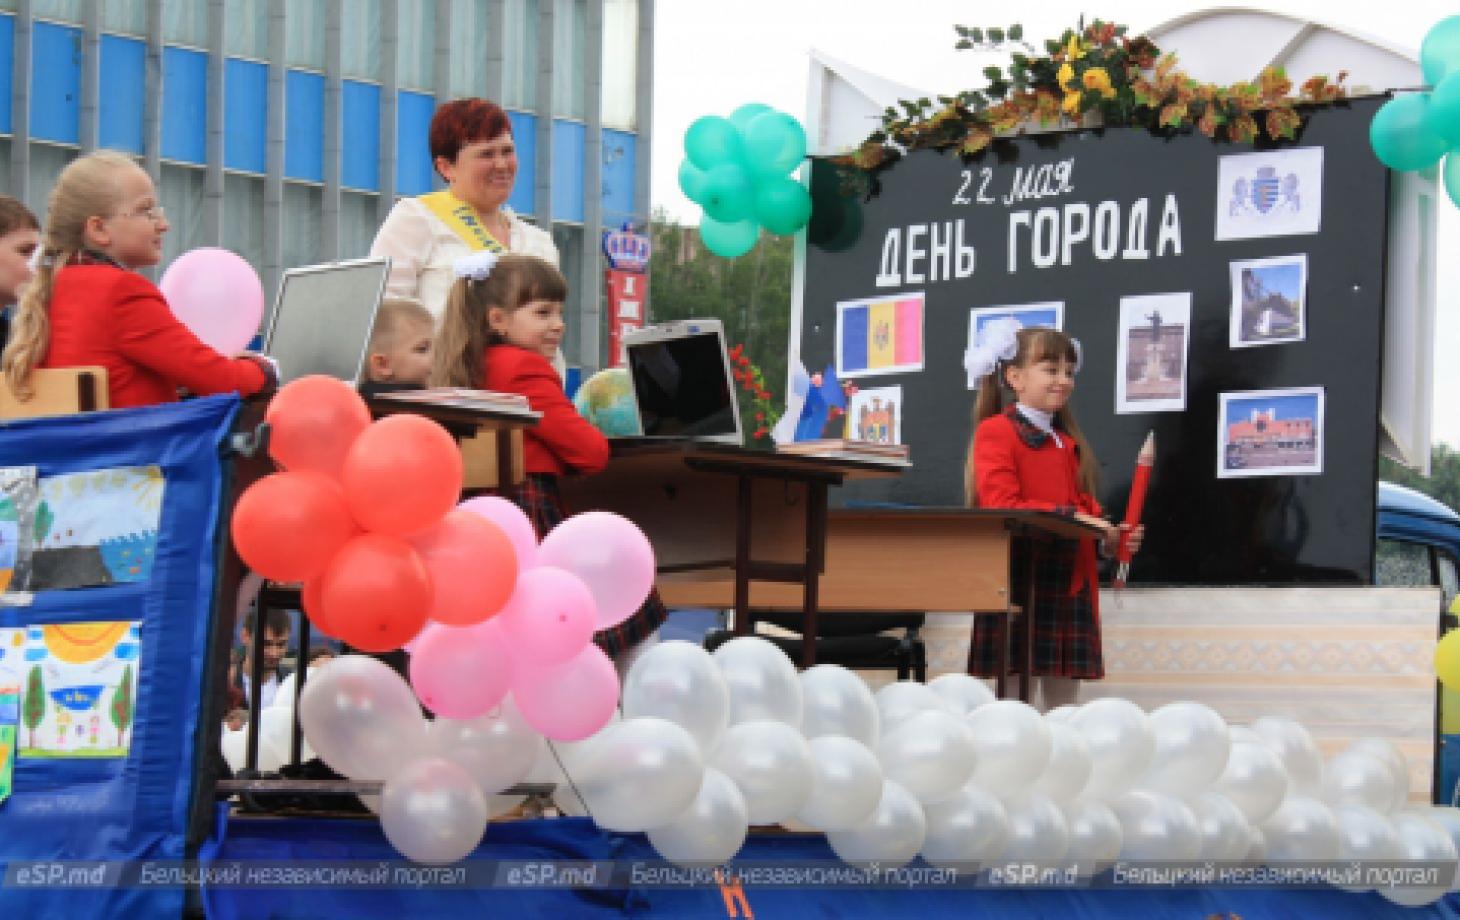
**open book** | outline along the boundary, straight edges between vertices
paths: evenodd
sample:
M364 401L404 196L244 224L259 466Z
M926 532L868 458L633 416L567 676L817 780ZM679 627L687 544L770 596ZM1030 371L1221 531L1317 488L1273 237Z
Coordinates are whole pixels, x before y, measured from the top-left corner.
M521 394L453 387L432 388L391 391L374 394L371 398L385 401L499 411L529 411L530 407L527 398Z
M818 439L777 444L777 451L781 453L810 456L835 457L885 463L908 463L910 455L908 445L877 443L847 439Z

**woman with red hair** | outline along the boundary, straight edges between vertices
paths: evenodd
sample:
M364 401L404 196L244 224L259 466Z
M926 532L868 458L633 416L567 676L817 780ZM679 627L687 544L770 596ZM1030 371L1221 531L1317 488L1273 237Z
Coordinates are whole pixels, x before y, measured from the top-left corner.
M522 221L507 204L517 177L518 160L509 120L502 107L477 97L446 102L435 111L428 136L434 168L448 185L441 191L398 201L378 232L371 249L371 256L388 255L393 261L386 296L419 299L439 321L454 279L451 267L457 258L482 250L532 255L557 265L560 257L549 233Z

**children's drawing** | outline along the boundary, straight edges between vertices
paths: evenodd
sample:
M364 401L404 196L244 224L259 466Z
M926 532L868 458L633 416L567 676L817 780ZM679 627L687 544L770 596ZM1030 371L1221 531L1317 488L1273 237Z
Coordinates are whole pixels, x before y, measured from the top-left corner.
M880 444L901 444L900 436L902 416L902 388L898 386L858 389L850 398L845 437L849 440L863 441Z
M0 593L25 589L31 563L37 493L36 467L22 467L0 468Z
M150 577L156 548L165 482L158 466L108 469L40 478L29 591L36 591L144 581Z
M136 680L141 648L140 622L114 621L37 625L0 631L0 699L7 692L18 694L17 745L20 758L69 758L126 757L129 751L137 696Z

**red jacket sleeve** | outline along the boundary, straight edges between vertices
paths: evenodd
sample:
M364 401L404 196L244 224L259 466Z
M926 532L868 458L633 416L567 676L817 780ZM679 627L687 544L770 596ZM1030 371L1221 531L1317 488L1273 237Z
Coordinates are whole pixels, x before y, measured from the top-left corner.
M156 287L140 276L119 273L112 294L112 315L116 347L127 358L198 395L234 392L247 396L262 390L269 380L262 368L251 359L225 357L203 342L176 318Z
M540 442L563 463L581 473L595 473L604 469L609 462L610 450L607 439L580 414L566 396L560 379L546 358L523 349L517 359L507 390L526 396L532 409L543 414L537 427L528 429L527 434Z
M1018 509L1053 512L1063 510L1052 502L1025 498L1019 478L1015 455L1017 436L1003 416L992 416L979 424L975 432L973 458L976 496L978 507Z

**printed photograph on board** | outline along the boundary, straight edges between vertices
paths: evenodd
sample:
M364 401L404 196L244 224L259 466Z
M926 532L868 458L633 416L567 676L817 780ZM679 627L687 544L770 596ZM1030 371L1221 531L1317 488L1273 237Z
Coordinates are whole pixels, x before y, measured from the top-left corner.
M1036 327L1040 326L1061 329L1063 322L1064 304L1061 300L1014 305L1002 305L970 309L968 340L966 356L984 344L982 333L986 327L998 319L1011 318L1017 319L1022 327ZM977 390L978 379L970 372L967 381L967 390Z
M1323 147L1303 147L1299 148L1222 156L1219 161L1216 203L1216 241L1316 233L1320 230L1322 206Z
M924 321L924 295L919 292L846 301L837 304L836 372L841 378L921 371L924 365L923 327Z
M1230 344L1232 348L1240 348L1303 341L1305 337L1307 258L1305 253L1264 259L1235 261L1230 264L1231 292Z
M1217 469L1219 478L1230 478L1321 474L1323 470L1324 412L1324 390L1320 387L1222 393L1220 399Z
M19 705L15 755L21 758L103 758L126 757L130 751L137 696L137 673L141 652L141 621L97 621L25 626L0 630L0 697L13 694Z
M846 421L845 439L888 445L901 444L902 386L891 386L856 390L850 395Z
M1190 336L1191 294L1187 292L1127 296L1121 299L1117 345L1116 410L1118 414L1184 410L1186 406L1188 355Z

